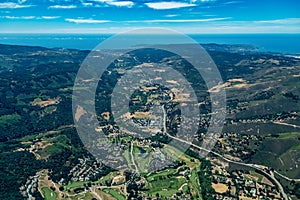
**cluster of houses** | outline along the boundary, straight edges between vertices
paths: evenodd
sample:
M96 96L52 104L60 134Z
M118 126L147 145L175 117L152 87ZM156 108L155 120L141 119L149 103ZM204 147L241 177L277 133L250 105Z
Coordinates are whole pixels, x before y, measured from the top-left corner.
M32 196L36 191L37 193L38 187L38 176L36 175L34 176L32 176L28 178L25 184L20 187L20 191L23 197L29 199L29 200L33 200L36 198Z
M262 141L262 137L258 135L241 135L236 133L230 132L228 133L223 133L219 139L218 140L214 148L214 150L225 156L230 156L230 158L236 160L240 161L241 160L246 161L254 154L256 150L252 147L255 145L258 147L261 143Z
M216 165L212 171L213 172L212 183L215 192L214 196L213 194L214 199L224 200L235 199L244 199L251 200L251 199L255 200L259 199L270 200L282 199L281 195L277 187L266 177L258 172L250 172L245 170L241 170L227 171L222 165Z
M78 159L79 163L73 168L70 171L68 175L69 177L73 177L70 179L75 182L76 181L93 181L102 175L100 175L101 171L101 167L102 165L98 162L87 157L83 157L85 158L80 158ZM63 183L64 180L61 180L60 183Z

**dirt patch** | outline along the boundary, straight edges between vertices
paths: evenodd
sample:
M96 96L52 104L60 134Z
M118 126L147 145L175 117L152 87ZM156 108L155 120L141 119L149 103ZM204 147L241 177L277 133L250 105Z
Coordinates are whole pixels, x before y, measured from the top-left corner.
M177 81L173 80L168 80L165 82L172 84L179 85Z
M147 119L151 117L150 113L148 112L136 112L133 114L134 118L139 119Z
M249 85L245 83L240 83L242 84L237 84L230 87L231 88L240 89L241 88L245 88L249 86Z
M122 174L119 175L114 177L112 181L112 183L116 183L115 184L119 185L125 182L126 180L125 181L125 176Z
M252 180L255 180L256 182L260 179L258 177L247 174L244 174L244 176Z
M114 198L110 195L98 189L97 188L96 192L102 199L107 200L117 200Z
M221 194L226 192L228 190L228 186L224 184L220 183L217 184L213 183L212 182L212 186L213 188L216 192Z
M189 184L185 183L182 185L181 186L178 190L180 191L184 188L183 187L188 185Z
M180 155L179 158L185 161L191 162L190 161L190 160L184 156ZM176 156L177 155L178 155L175 151L169 148L167 150L172 154Z
M262 182L262 183L267 185L274 186L272 182L268 179L265 177L263 177Z
M88 113L80 106L78 106L76 110L75 116L75 120L78 121L79 121L80 117L85 114Z
M143 89L146 91L151 91L159 89L157 88L159 87L151 86L149 87L144 87Z
M59 186L52 181L49 177L48 172L49 172L47 168L46 170L42 170L37 173L38 177L39 175L38 184L38 190L43 196L43 193L42 188L46 187L47 188L54 187L55 189L56 194L58 195L57 198L58 199L62 199L62 194L59 189Z
M230 79L227 81L232 83L233 82L243 82L241 83L247 82L242 78L236 78L232 79Z
M243 196L239 196L239 199L244 200L255 200L259 198L252 198Z
M43 141L42 141L31 145L29 149L29 152L33 153L37 160L46 159L50 156L50 154L44 155L42 155L43 150L48 147L54 144L52 143L47 143Z
M218 86L215 86L208 90L208 92L213 93L217 93L221 91L221 89L225 88L226 87L230 86L230 83L226 82L227 83L216 85Z
M44 101L39 98L37 98L30 104L34 106L36 106L37 105L41 107L46 107L46 106L58 104L61 100L60 96L59 98L58 96L57 98L45 100Z
M104 112L100 115L107 121L110 119L110 113L108 112Z

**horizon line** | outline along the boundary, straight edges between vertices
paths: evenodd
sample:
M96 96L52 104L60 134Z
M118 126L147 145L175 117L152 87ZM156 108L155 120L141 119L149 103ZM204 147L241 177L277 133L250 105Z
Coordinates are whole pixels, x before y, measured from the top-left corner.
M28 34L32 35L43 34L55 34L70 35L74 34L91 35L101 34L106 35L126 34L126 32L110 32L112 33L106 32L0 32L0 34L4 35L5 34ZM261 35L266 34L278 35L281 34L300 34L300 32L226 32L222 33L214 32L201 33L189 32L191 33L178 32L182 34L193 35L227 35L231 34L242 35L261 34ZM127 35L151 35L149 34L156 35L170 35L170 33L166 34L167 33L133 33Z

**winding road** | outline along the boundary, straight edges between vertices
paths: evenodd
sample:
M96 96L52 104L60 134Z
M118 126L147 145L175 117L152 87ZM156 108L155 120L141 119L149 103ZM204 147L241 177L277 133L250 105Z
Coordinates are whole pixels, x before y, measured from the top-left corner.
M133 147L134 149L133 145L133 141L131 141L131 151L130 152L132 164L135 166L136 173L139 173L139 171L134 159L133 152Z
M95 192L93 188L91 186L89 189L92 194L99 200L103 200L99 194Z

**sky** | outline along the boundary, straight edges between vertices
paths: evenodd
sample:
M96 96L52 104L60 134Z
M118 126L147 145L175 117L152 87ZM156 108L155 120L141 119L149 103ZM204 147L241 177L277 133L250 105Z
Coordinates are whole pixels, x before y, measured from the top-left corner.
M137 28L154 27L167 28L175 30L180 32L192 34L213 34L236 33L300 33L300 0L183 0L163 0L159 1L149 0L0 0L0 33L110 33L118 33Z

